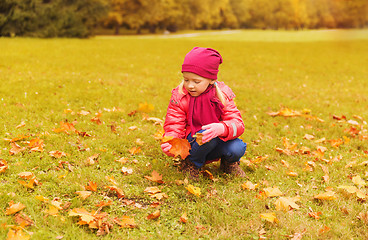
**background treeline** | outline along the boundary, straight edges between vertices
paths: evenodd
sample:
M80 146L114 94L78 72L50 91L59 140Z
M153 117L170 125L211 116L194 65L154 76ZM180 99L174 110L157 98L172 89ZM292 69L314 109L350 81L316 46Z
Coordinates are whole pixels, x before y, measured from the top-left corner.
M185 29L213 29L236 28L283 29L299 29L338 28L362 28L368 26L368 0L199 0L69 0L0 0L0 36L7 36L19 35L24 36L51 37L87 37L95 33L96 28L104 28L113 29L115 34L122 33L121 29L128 29L138 33L147 30L153 33L159 30L175 31Z

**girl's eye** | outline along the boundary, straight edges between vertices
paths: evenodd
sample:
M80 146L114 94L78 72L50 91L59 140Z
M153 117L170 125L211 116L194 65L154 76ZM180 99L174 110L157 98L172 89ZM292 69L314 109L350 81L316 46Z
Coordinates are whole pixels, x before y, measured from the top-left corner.
M186 79L184 79L184 82L188 82L188 80Z
M201 82L199 81L195 81L196 84L199 84Z

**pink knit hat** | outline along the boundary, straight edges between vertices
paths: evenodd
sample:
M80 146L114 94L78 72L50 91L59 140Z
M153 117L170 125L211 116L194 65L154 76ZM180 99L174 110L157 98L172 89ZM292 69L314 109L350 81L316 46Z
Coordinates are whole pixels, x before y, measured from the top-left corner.
M190 52L185 55L184 61L182 65L182 72L191 72L201 76L205 78L216 80L219 66L222 62L222 58L219 52L211 48L194 47Z

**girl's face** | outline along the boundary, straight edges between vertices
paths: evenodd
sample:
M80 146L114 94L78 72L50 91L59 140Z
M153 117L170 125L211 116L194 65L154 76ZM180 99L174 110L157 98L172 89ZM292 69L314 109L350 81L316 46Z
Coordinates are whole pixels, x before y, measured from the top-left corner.
M214 80L202 77L194 73L188 72L183 72L184 84L185 89L189 92L190 95L195 97L200 95L201 94L206 90L209 85L209 84L213 84L216 81Z

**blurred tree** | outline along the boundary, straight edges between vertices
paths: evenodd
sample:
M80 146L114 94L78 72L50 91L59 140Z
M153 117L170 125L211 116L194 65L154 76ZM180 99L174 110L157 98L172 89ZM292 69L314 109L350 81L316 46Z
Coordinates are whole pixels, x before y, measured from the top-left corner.
M0 3L0 36L11 36L16 35L23 36L46 37L86 37L91 34L99 18L107 12L107 6L105 0L19 0L2 0Z

